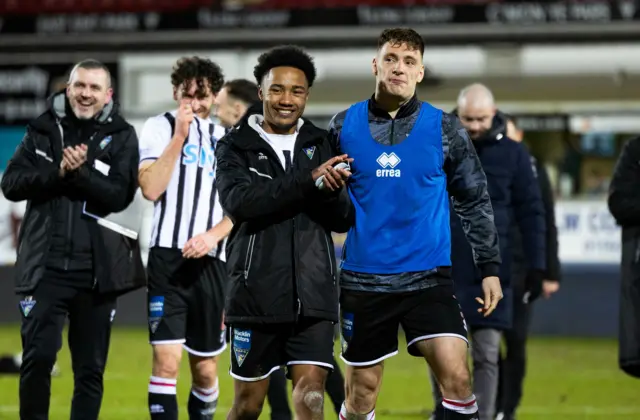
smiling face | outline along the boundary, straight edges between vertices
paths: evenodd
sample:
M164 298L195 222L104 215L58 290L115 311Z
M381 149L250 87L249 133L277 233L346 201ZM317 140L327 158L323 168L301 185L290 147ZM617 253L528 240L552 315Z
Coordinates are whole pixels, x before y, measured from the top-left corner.
M208 81L204 80L199 83L195 80L192 79L184 82L183 84L174 89L174 98L179 105L184 99L190 100L194 113L199 117L203 119L209 118L215 98Z
M409 100L415 93L417 84L424 78L424 67L422 63L422 56L420 50L411 47L406 43L402 43L390 41L384 44L379 50L377 55L373 60L373 73L376 77L377 90L381 93L398 98L402 102Z
M263 102L265 123L264 131L277 134L291 134L295 132L298 120L304 112L309 93L308 83L305 74L302 70L292 67L275 67L264 76L259 93L260 98Z
M91 119L100 112L112 100L113 91L110 85L110 77L104 69L98 68L93 69L77 68L72 73L66 90L66 94L73 112L78 119Z

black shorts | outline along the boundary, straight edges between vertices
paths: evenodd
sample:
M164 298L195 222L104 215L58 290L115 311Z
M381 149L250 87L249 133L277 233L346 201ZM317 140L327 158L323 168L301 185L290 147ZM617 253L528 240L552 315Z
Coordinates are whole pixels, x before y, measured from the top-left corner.
M316 365L332 370L333 366L334 322L309 318L304 318L299 320L297 324L234 324L230 326L231 352L231 361L230 374L233 378L244 381L256 381L266 379L269 375L283 366L289 366L297 364Z
M225 263L215 258L207 256L197 259L184 259L180 249L152 248L149 253L148 270L148 315L150 342L154 345L181 343L190 354L206 357L215 356L224 351L226 347L223 311L227 276Z
M455 297L452 285L438 285L424 290L402 293L387 293L352 291L343 289L340 296L341 308L341 330L342 358L345 363L354 366L366 366L375 364L398 353L398 334L400 325L405 333L409 353L414 356L422 357L413 344L420 341L442 336L456 336L468 342L466 324L459 305Z

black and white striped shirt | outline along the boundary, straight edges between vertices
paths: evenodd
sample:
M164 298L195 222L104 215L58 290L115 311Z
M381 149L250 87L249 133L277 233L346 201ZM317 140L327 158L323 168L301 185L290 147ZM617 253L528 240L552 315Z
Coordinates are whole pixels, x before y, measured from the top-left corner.
M210 229L221 221L224 216L215 185L215 144L225 133L224 128L208 119L195 117L191 124L188 137L185 141L180 158L177 162L165 193L154 204L154 212L150 248L157 247L182 249L189 239ZM147 119L145 123L139 139L140 151L140 163L159 158L169 143L173 135L177 110ZM224 249L224 241L219 248L211 251L209 255L225 260Z

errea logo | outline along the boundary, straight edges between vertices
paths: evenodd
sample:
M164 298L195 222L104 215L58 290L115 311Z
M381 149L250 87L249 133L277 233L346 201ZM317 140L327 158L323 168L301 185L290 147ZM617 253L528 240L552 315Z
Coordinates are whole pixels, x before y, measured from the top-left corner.
M377 177L400 177L401 173L400 169L395 169L402 160L393 152L391 154L383 153L375 160L383 169L377 169L376 174Z

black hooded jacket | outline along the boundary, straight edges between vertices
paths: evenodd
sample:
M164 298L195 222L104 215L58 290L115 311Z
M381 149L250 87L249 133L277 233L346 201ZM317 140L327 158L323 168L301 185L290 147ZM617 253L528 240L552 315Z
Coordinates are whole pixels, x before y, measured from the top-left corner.
M33 291L49 266L65 271L72 277L74 272L90 269L93 273L91 284L78 284L79 287L91 287L105 293L122 293L144 285L144 279L133 274L141 263L137 242L98 225L96 220L83 215L84 204L93 212L103 216L126 209L133 199L137 188L137 173L139 156L137 136L134 129L118 113L117 104L111 102L91 121L79 121L73 114L63 91L50 97L48 110L29 124L22 142L9 162L1 183L2 192L11 201L27 201L27 209L21 226L16 267L16 293L28 293ZM64 147L82 143L88 144L87 162L77 169L60 178L59 171Z
M338 195L318 191L312 177L312 171L337 154L327 138L327 131L318 128L305 118L299 130L293 153L293 163L290 171L285 171L274 151L257 130L255 120L263 110L253 107L238 125L219 141L216 153L217 165L216 180L222 206L234 223L226 249L230 287L226 298L225 319L229 324L293 323L301 316L329 320L334 322L338 321L338 297L335 255L331 232L346 232L354 222L355 212L346 190L342 189Z

